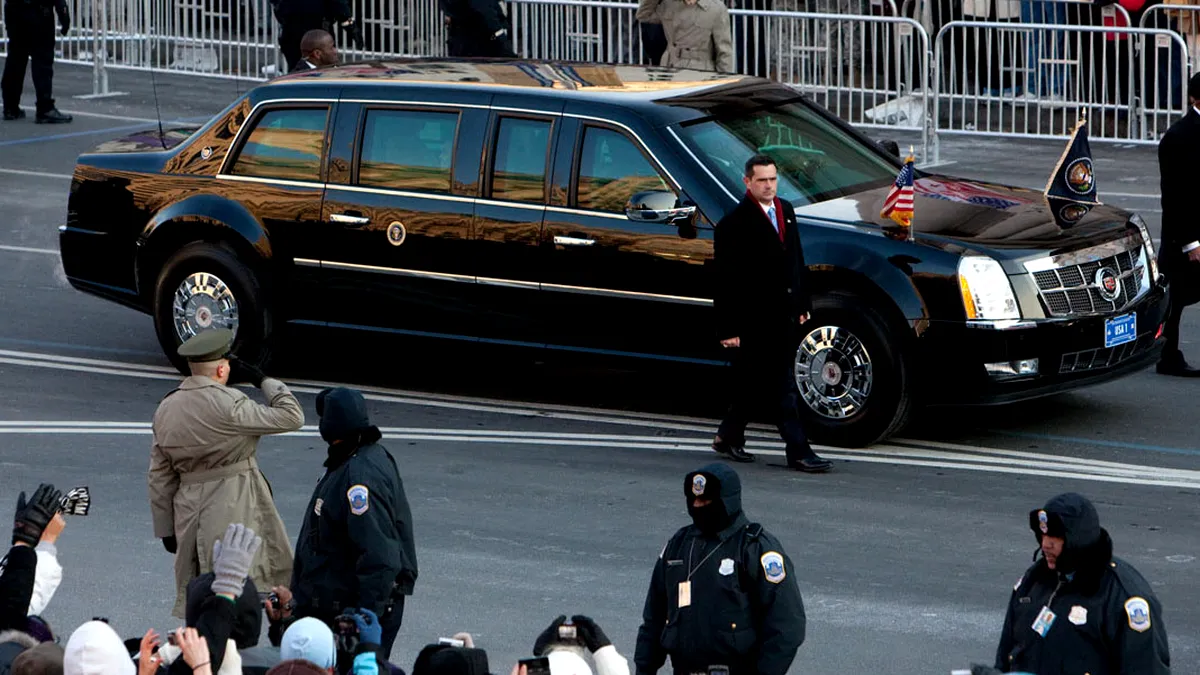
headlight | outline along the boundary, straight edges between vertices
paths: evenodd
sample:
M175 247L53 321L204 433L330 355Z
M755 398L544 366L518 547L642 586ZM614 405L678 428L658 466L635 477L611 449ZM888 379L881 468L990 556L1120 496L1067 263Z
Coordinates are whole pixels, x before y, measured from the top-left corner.
M1130 216L1130 222L1137 226L1141 234L1143 241L1143 245L1147 258L1150 271L1150 279L1152 284L1157 283L1159 276L1158 267L1153 244L1151 236L1147 226L1142 218L1135 213Z
M969 256L961 259L958 266L958 274L963 301L968 319L1003 320L1020 318L1020 311L1010 282L1006 273L997 261L987 256Z

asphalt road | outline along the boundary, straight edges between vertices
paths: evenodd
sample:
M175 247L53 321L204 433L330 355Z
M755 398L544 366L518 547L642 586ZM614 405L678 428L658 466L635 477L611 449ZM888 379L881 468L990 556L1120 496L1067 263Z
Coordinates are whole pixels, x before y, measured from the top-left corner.
M498 674L529 653L535 636L557 614L590 613L630 658L650 568L667 537L686 520L681 476L713 458L706 448L721 401L720 384L677 369L630 371L582 360L546 360L542 355L479 349L407 351L375 340L305 333L277 370L299 392L311 425L300 433L263 440L259 458L293 537L325 453L314 426L313 395L324 382L348 382L371 390L371 410L401 466L416 522L421 572L393 658L408 668L421 645L461 630L472 632ZM1147 372L1111 384L1031 403L997 408L937 410L925 415L898 439L867 451L824 450L838 464L833 474L811 477L778 468L783 448L765 431L751 444L761 461L741 471L747 512L786 542L808 609L809 633L791 672L933 674L992 658L1008 595L1035 550L1025 514L1059 491L1080 491L1093 498L1121 556L1141 569L1163 601L1176 673L1200 673L1200 560L1196 499L1200 491L1200 452L1193 433L1196 384ZM40 481L91 486L93 514L71 522L59 545L66 578L47 615L63 632L102 614L126 636L173 628L171 559L152 536L145 486L151 414L177 378L160 353L149 318L70 290L58 265L56 227L65 217L67 183L77 154L156 118L151 84L157 85L163 119L203 118L225 106L245 86L226 81L112 72L113 89L130 93L108 99L72 99L91 92L90 70L60 65L55 78L60 108L79 113L71 126L0 123L0 436L0 498L9 504ZM1062 144L951 138L943 140L941 171L1040 188ZM1157 170L1153 148L1093 144L1102 199L1143 212L1158 234ZM1197 313L1185 316L1184 347L1199 361Z

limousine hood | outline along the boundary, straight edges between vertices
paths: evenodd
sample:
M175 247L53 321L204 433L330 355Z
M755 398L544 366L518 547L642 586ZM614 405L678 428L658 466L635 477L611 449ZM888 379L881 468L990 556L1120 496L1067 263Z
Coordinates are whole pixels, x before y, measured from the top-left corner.
M924 175L914 182L914 237L919 242L948 249L977 251L1011 259L1033 252L1059 252L1073 250L1109 241L1124 232L1129 213L1106 205L1070 209L1070 204L1055 204L1053 209L1040 191L935 175ZM890 184L851 195L797 208L798 216L878 227L895 225L890 219L879 215Z

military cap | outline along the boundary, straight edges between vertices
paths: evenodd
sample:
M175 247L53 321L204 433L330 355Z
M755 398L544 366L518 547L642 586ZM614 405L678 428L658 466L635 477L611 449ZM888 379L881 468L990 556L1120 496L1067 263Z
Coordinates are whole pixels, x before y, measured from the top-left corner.
M216 361L227 357L233 344L234 332L228 329L215 329L198 333L181 344L176 352L190 362L207 362Z

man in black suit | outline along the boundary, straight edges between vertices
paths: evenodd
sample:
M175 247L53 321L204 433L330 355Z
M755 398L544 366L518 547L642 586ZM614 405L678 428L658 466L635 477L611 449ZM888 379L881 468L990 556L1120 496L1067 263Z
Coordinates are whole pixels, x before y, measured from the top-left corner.
M777 198L777 166L772 158L756 154L746 162L744 176L747 194L738 206L717 224L714 241L714 260L717 272L715 306L718 339L724 348L735 349L733 399L712 446L717 452L737 462L753 462L753 456L744 451L744 430L754 410L765 405L786 444L787 465L804 472L819 473L832 469L832 463L816 455L809 444L799 418L799 393L792 374L797 328L809 319L811 306L802 246L792 205Z
M1193 179L1196 159L1200 154L1200 73L1192 76L1188 84L1189 109L1184 117L1171 126L1160 142L1159 153L1163 215L1159 267L1170 283L1170 306L1164 331L1167 341L1156 371L1161 374L1189 377L1200 377L1200 369L1189 367L1179 346L1181 316L1184 308L1200 300L1200 219L1194 199L1195 185Z

